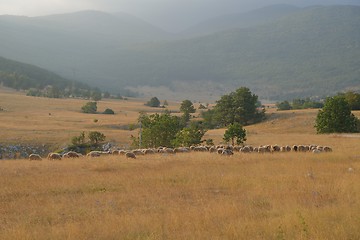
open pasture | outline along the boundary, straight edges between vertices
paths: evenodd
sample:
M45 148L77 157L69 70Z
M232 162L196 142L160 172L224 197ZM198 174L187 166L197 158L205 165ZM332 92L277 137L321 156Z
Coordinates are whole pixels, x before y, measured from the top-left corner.
M64 159L59 161L0 160L0 239L335 239L360 239L360 139L359 134L343 134L317 135L313 126L317 110L309 110L278 112L269 108L266 122L247 127L247 144L255 145L270 144L314 144L331 146L334 152L317 154L307 153L242 154L237 152L229 158L216 154L191 152L172 155L160 154L140 156L136 159L127 159L123 156L104 156L97 158ZM105 100L98 103L99 112L112 107L116 115L88 114L80 113L80 108L87 101L74 99L51 99L27 97L20 94L0 92L0 106L6 110L0 113L0 143L48 143L56 145L66 144L72 136L77 135L82 131L100 131L120 145L127 145L131 134L136 135L136 131L123 130L118 126L124 126L135 122L140 111L154 111L139 100ZM224 129L207 131L205 138L213 138L216 144L221 142ZM171 109L178 110L179 104L169 102ZM94 123L95 118L100 121Z
M77 136L83 131L99 131L103 133L107 136L106 140L118 143L120 145L128 146L130 142L130 136L138 134L133 131L128 131L129 125L136 123L140 112L159 113L165 109L158 108L151 108L143 105L147 100L132 99L128 100L114 100L106 99L98 102L98 113L102 112L107 108L114 109L115 115L97 114L85 114L81 112L81 107L90 100L72 99L55 99L32 97L19 93L0 91L0 105L5 111L0 112L0 143L25 143L36 144L65 145L70 143L71 137ZM169 110L178 111L178 105L169 101Z
M353 152L345 151L318 154L306 153L242 154L236 153L231 158L208 153L185 153L173 155L163 155L141 156L134 160L129 160L122 156L105 156L98 158L65 159L60 161L39 161L17 160L0 161L0 231L1 239L335 239L360 239L360 219L358 214L360 210L360 150L358 146Z

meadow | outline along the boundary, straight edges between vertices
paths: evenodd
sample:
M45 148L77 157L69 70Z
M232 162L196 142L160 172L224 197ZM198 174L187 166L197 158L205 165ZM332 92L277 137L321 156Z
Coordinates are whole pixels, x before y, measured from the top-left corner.
M122 156L104 156L97 158L66 159L59 161L0 160L0 239L335 239L360 239L360 139L359 134L343 134L317 135L313 127L317 111L309 110L278 112L268 108L268 119L263 123L247 127L247 144L255 145L268 144L315 144L332 146L334 152L317 154L310 153L234 154L230 158L208 153L187 153L172 155L161 155L143 156L130 160ZM111 108L117 113L112 116L98 114L94 115L82 114L79 109L87 101L72 99L50 99L27 97L18 93L0 92L0 106L6 110L0 113L0 143L24 142L49 143L56 145L66 144L71 136L77 135L81 131L100 131L120 145L129 145L129 136L137 131L122 130L119 126L135 123L139 111L154 111L143 105L144 100L105 100L98 104L99 109ZM216 143L220 142L224 129L208 131L205 138L213 138ZM179 103L169 101L171 110L177 111ZM94 124L93 118L100 120Z

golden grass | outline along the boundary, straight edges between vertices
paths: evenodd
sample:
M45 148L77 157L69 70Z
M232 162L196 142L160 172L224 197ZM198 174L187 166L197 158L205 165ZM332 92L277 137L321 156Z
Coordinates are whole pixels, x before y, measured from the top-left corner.
M325 154L298 153L272 154L237 154L232 157L223 157L206 153L178 154L174 156L167 155L143 156L135 160L128 160L120 156L113 156L90 159L85 158L73 160L31 162L24 160L0 162L0 183L2 187L0 191L0 239L360 239L360 220L358 214L360 210L360 164L359 147L352 153L339 151Z
M277 112L271 109L267 112L269 117L264 123L246 127L248 138L247 144L255 145L268 144L312 144L329 145L335 150L331 153L318 154L304 153L253 154L236 154L231 157L222 157L216 154L202 153L142 156L135 160L128 160L121 156L105 156L98 158L65 159L61 161L0 160L0 239L297 239L360 239L360 173L360 134L344 134L316 135L313 127L317 110ZM113 116L81 114L79 110L86 101L82 100L34 98L12 93L0 92L0 104L6 111L0 113L0 142L67 144L72 136L78 135L82 131L102 131L109 139L124 145L129 144L129 136L137 133L114 128L135 122L139 111L154 111L142 105L146 100L114 101L101 101L98 105L100 111L111 107L117 114ZM208 131L205 138L212 138L219 144L224 129ZM179 103L170 103L170 109L177 110ZM100 119L96 125L93 118Z
M147 112L151 113L164 111L163 110L144 106L145 100L138 99L122 100L103 100L98 102L98 112L103 112L106 108L110 108L115 111L116 115L92 114L87 114L81 113L81 107L89 100L69 99L55 99L31 97L18 93L0 92L0 106L6 111L0 112L0 130L1 128L0 142L5 143L20 143L45 144L64 145L68 144L72 136L77 136L83 131L98 131L102 132L107 136L107 140L126 146L130 145L130 135L135 135L138 133L121 129L135 123L136 123L140 112ZM178 110L178 103L170 102L169 110ZM96 118L98 122L94 122Z

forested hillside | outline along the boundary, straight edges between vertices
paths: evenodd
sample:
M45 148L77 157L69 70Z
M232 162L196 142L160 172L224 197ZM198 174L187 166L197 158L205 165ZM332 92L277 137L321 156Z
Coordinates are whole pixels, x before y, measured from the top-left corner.
M7 59L0 57L0 84L4 85L4 86L18 90L27 90L30 95L53 97L57 97L68 96L72 95L75 96L85 96L90 92L91 94L91 88L86 84L75 81L67 80L56 74L38 67L28 64L18 62Z
M234 86L248 86L261 96L271 99L278 99L331 94L350 88L355 89L360 89L360 30L360 7L314 7L291 15L276 22L258 27L224 32L194 39L152 45L144 48L135 49L125 58L119 57L122 53L114 54L114 59L110 60L113 68L117 67L122 77L136 84L141 84L145 82L149 84L165 85L174 80L179 80L189 82L200 80L225 83Z
M188 89L178 89L175 84L179 82L193 90L196 83L204 82L230 89L242 86L248 87L262 98L278 100L330 95L343 90L360 90L360 7L352 6L331 6L329 7L312 7L296 10L263 24L245 28L238 28L190 39L168 40L174 36L162 34L152 27L144 24L137 28L135 24L126 24L124 19L120 20L114 15L94 12L79 13L63 16L23 19L15 20L5 16L0 17L0 55L35 64L60 74L66 77L83 81L99 87L105 90L120 91L127 87L148 86L157 87L161 85L182 93ZM133 31L139 33L136 41L124 41L126 37L130 36ZM148 29L152 34L139 34ZM26 24L36 24L35 30ZM211 90L206 89L206 94L211 95ZM44 20L53 24L45 25ZM93 24L86 25L86 20ZM200 86L197 91L203 91ZM68 22L74 22L73 26Z

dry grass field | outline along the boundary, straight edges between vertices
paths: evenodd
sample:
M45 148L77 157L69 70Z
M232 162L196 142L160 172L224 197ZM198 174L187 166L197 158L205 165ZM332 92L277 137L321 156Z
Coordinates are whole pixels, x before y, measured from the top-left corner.
M317 135L313 127L317 110L279 112L269 109L269 117L266 122L248 127L248 144L315 144L332 146L334 152L321 154L303 153L246 154L236 153L230 158L208 153L142 156L134 160L128 160L121 156L106 156L95 158L66 159L59 161L0 160L0 239L169 239L360 239L360 134ZM0 112L0 143L27 142L66 144L70 138L82 131L98 130L119 144L128 144L128 136L133 132L118 129L118 125L125 125L135 122L139 112L152 110L142 105L144 101L101 101L98 105L100 111L109 107L118 113L114 116L81 114L79 109L86 101L80 100L33 98L14 93L0 92L0 106L7 111ZM206 138L212 138L217 142L221 141L223 130L214 130L207 133ZM177 110L178 103L169 103L172 109ZM93 122L94 118L99 119L98 123Z

